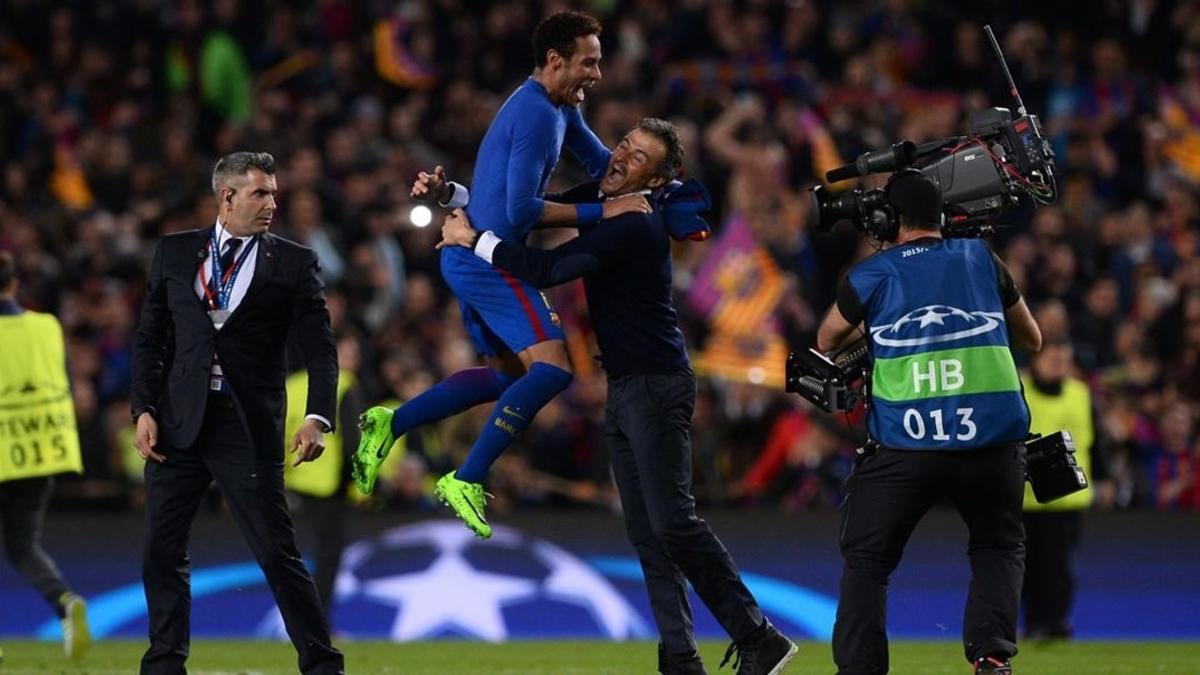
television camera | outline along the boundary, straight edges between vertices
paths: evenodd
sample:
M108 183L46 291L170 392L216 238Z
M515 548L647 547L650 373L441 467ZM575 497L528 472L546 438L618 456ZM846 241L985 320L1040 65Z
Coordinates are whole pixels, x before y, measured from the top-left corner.
M865 396L864 390L868 379L868 347L865 336L827 356L813 349L789 352L785 372L785 390L789 393L797 393L826 412L849 411Z
M875 173L897 172L907 168L918 169L940 189L943 200L943 235L949 237L978 237L992 234L998 214L1018 204L1023 193L1039 204L1055 203L1058 195L1054 172L1053 151L1043 132L1037 116L1027 113L991 27L985 26L985 31L1000 63L1017 107L1016 117L1008 108L995 107L975 112L969 118L970 135L940 139L920 144L902 140L885 150L864 153L853 163L827 171L826 178L830 183ZM867 234L884 241L894 239L898 226L897 217L883 189L864 190L860 188L835 193L818 184L811 191L817 222L817 233L829 233L837 223L848 220Z
M870 386L870 366L867 341L865 337L827 355L814 350L790 352L786 361L785 388L788 393L798 394L826 412L850 411L866 396ZM1026 440L1026 479L1031 485L1038 503L1046 503L1087 488L1089 480L1075 459L1075 446L1069 431L1062 430L1045 436L1037 434ZM863 457L878 449L878 442L868 439L856 452Z

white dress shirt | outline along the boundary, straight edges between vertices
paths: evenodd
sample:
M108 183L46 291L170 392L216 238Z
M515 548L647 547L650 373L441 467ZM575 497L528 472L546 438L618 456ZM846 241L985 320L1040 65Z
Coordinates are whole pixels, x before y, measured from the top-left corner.
M227 309L232 313L244 298L256 270L257 251L248 254L236 278L231 292ZM204 281L208 281L212 273L212 260L206 257L197 271L194 284L194 290L202 301L206 301L206 295ZM217 249L220 255L225 249L225 242L233 237L218 220L215 224L217 235ZM248 236L239 238L242 242L234 259L240 257L253 238ZM219 331L223 327L223 323L214 322L214 328Z

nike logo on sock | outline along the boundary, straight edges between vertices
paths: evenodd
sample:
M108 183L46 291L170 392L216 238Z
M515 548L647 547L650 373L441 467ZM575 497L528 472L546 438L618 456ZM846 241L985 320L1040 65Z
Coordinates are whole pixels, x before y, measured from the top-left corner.
M502 408L502 412L507 415L518 418L523 421L528 421L526 417L525 417L515 410L506 405Z

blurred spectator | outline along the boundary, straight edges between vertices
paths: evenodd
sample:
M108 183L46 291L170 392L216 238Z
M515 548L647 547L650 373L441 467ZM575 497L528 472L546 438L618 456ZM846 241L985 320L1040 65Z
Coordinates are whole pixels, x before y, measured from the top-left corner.
M285 211L290 232L295 240L313 249L317 254L321 264L322 278L326 284L337 284L341 279L345 270L345 264L340 251L323 219L323 212L320 200L316 192L310 189L304 189L292 193L287 199Z

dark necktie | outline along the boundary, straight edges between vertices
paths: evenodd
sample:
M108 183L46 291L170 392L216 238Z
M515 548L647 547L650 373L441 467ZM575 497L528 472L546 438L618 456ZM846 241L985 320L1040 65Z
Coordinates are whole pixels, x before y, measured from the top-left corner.
M233 264L237 253L242 243L242 239L232 237L225 242L224 249L220 260L222 273L226 274Z
M224 244L224 251L220 257L220 263L221 273L223 278L228 278L229 272L235 260L236 255L242 244L242 240L231 236ZM220 288L223 280L214 278L209 281L215 296Z

